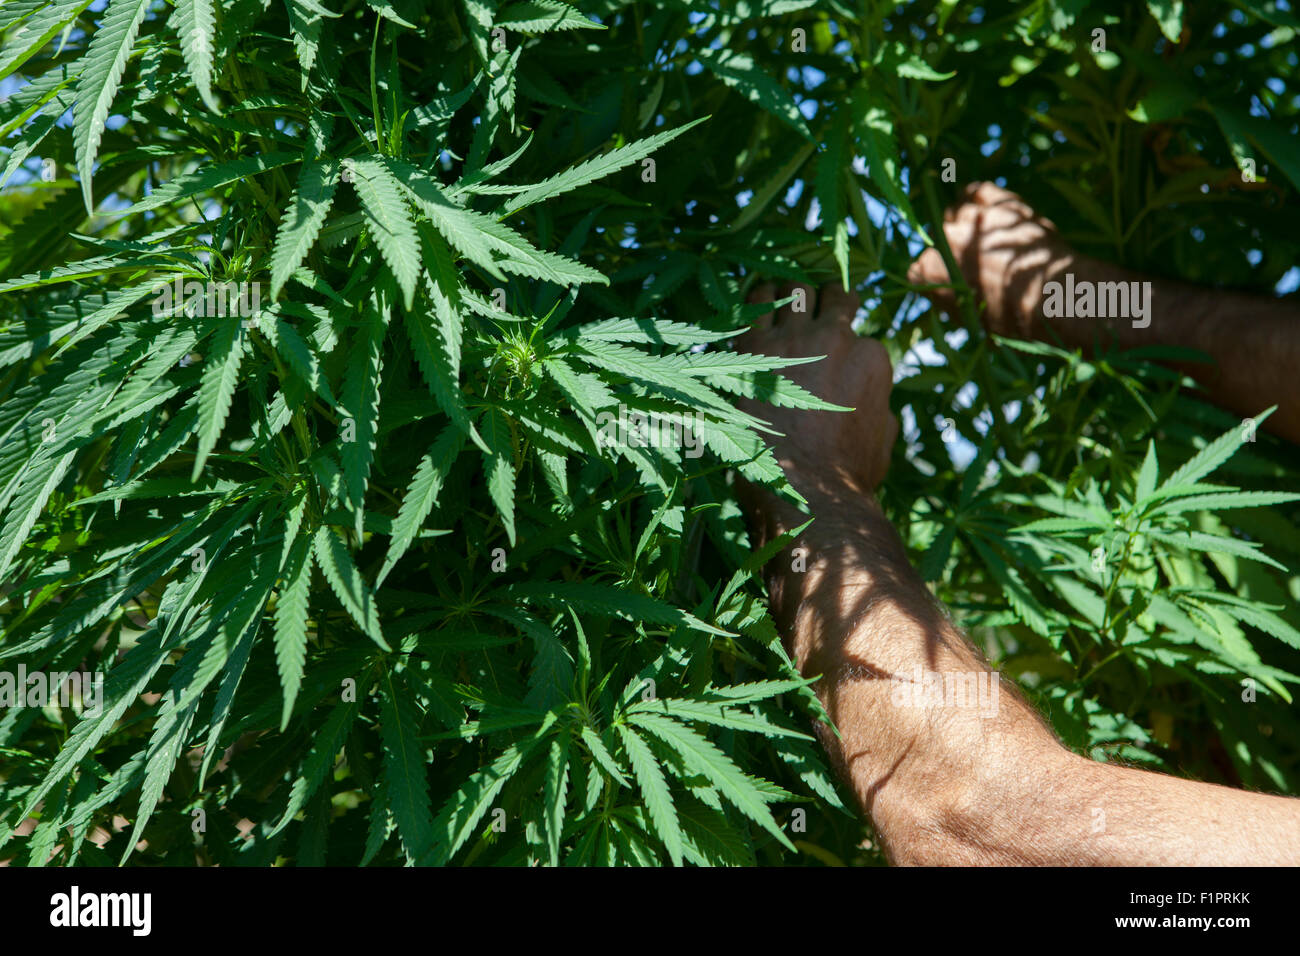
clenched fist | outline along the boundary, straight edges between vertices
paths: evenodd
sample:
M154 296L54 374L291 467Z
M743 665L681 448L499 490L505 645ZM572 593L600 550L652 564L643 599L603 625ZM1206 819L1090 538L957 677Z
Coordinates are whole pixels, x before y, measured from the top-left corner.
M788 409L747 401L739 403L744 411L767 420L784 435L775 439L774 452L794 487L804 493L819 489L874 490L884 478L899 425L888 404L893 372L886 349L874 340L857 336L850 326L861 301L838 284L824 286L819 294L808 286L788 285L778 290L770 284L759 285L750 296L750 302L777 301L802 289L806 310L796 313L793 303L761 317L737 344L744 351L775 356L799 357L825 355L824 360L783 369L781 373L822 399L854 410L845 412Z
M943 229L965 282L986 306L982 321L991 332L1016 338L1043 338L1041 302L1044 283L1074 268L1081 259L1067 244L1050 221L1036 214L1020 197L992 183L973 183L965 189L966 202L946 211ZM950 287L952 279L938 249L928 247L909 269L907 279L914 284L938 286L924 292L937 306L951 314L958 302Z

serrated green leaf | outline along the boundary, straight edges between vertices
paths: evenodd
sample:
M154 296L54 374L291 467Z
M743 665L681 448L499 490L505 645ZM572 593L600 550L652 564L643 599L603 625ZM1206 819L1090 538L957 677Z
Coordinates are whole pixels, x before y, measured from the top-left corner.
M229 414L234 394L239 384L239 370L244 354L245 341L239 318L221 319L211 340L212 348L206 359L198 395L198 443L192 468L191 481L198 481L208 457L215 448Z
M215 114L220 112L212 91L214 64L215 17L212 0L177 0L172 20L180 42L182 55L191 78L203 101Z
M489 766L473 774L446 803L434 823L434 830L438 843L433 852L432 861L437 865L443 865L455 855L470 837L475 826L492 807L492 803L541 740L540 733L521 744L511 745Z
M597 765L603 770L606 775L618 783L622 787L630 786L621 768L610 753L603 740L590 727L582 726L581 735Z
M49 41L81 15L94 0L65 0L61 2L36 5L40 8L29 15L18 25L4 25L6 51L0 57L0 79L7 77L44 48ZM15 9L19 5L9 4Z
M223 163L206 165L192 172L184 174L158 187L146 198L115 215L125 218L210 192L221 187L248 179L253 176L301 160L299 153L277 152L243 158Z
M675 718L683 722L697 721L727 728L761 734L768 737L785 737L799 739L814 740L810 735L775 724L760 713L749 712L744 706L729 701L725 703L684 699L658 698L654 701L640 702L627 709L629 713L656 713Z
M1177 532L1164 532L1151 529L1145 532L1150 538L1181 551L1200 552L1216 552L1264 563L1286 572L1286 567L1264 553L1258 544L1192 530Z
M422 268L419 253L419 242L398 182L380 156L344 159L344 167L352 171L352 183L360 199L369 232L403 292L405 307L409 312L413 307L416 287Z
M566 734L553 741L551 745L544 788L544 825L551 866L559 866L559 852L564 822L569 780L569 747L571 738Z
M392 651L383 636L373 594L364 581L353 560L351 553L338 533L327 526L323 525L317 529L313 544L313 550L316 560L332 589L359 628L384 651Z
M1213 511L1230 509L1274 506L1300 500L1300 494L1284 492L1244 491L1240 492L1225 492L1184 496L1166 501L1150 511L1150 516L1177 514L1189 511Z
M99 27L91 36L85 60L85 67L77 81L73 121L73 136L84 204L88 213L93 213L92 175L107 119L141 25L150 6L149 0L112 0Z
M1208 444L1160 484L1156 493L1170 489L1192 485L1211 473L1227 461L1246 440L1247 431L1245 427L1231 429ZM1275 406L1252 419L1256 427L1275 410Z
M725 49L719 50L699 50L699 60L724 83L740 92L745 98L789 125L805 138L814 141L811 131L793 96L776 80L763 71L749 54Z
M397 683L389 670L382 682L384 691L380 696L381 737L383 741L385 777L385 791L407 858L412 861L421 859L434 845L434 828L423 749L419 742L419 722L417 710L406 687Z
M686 625L711 634L728 636L730 632L707 624L692 614L651 597L628 589L590 582L526 582L508 586L498 593L513 599L531 601L558 608L571 606L580 611L605 614L629 620L653 623Z
M301 684L306 657L310 586L312 565L311 540L304 536L298 538L291 547L283 575L283 585L276 604L274 636L276 663L280 675L284 698L280 727L282 732L287 728Z
M386 332L385 318L379 306L366 309L363 326L352 348L343 386L343 410L348 417L341 422L341 458L349 502L356 517L356 529L359 537L362 533L365 497L378 436L383 344ZM352 427L346 430L349 419Z
M674 866L682 866L682 847L679 822L669 787L657 760L647 744L630 727L620 724L617 728L643 796L649 817Z
M481 433L489 450L486 456L487 488L500 516L511 547L516 544L515 507L515 493L516 471L514 461L513 443L509 421L499 409L489 407L481 422Z
M539 34L552 31L566 31L578 29L606 29L602 24L591 21L575 8L558 0L524 0L508 5L499 11L494 20L494 26L527 33Z
M291 786L289 799L284 814L269 835L273 836L281 831L303 807L310 796L315 793L332 767L351 727L358 715L357 702L344 700L336 704L313 737L311 745Z
M284 285L301 264L314 243L333 201L340 176L340 167L338 162L328 157L304 164L288 209L282 217L277 233L271 260L271 298L277 299Z
M586 161L544 182L530 188L507 203L503 210L503 215L508 216L526 207L572 190L600 179L649 156L656 150L710 117L702 117L674 129L663 132L612 150L594 159Z
M462 433L452 425L447 425L418 464L413 478L407 490L392 528L392 534L387 554L376 583L381 584L412 543L435 504L448 474L463 446Z
M795 848L773 818L760 792L732 761L705 738L689 728L670 718L654 714L638 712L627 716L629 722L650 732L678 753L692 770L703 775L742 813L761 826L792 852Z

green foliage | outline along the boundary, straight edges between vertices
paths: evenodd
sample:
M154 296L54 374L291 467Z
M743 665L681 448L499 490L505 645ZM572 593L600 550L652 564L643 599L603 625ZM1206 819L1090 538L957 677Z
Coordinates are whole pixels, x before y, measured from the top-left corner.
M793 496L765 442L766 423L734 410L738 395L799 408L833 408L779 375L786 363L726 350L728 341L764 310L743 304L756 278L849 279L868 299L864 332L882 336L903 373L894 397L907 426L882 496L927 580L1079 751L1300 793L1300 725L1288 710L1300 656L1296 453L1192 398L1150 352L1085 358L1050 346L987 340L968 311L965 328L944 328L902 277L957 188L939 174L952 158L960 181L1003 176L1088 253L1193 281L1269 289L1296 260L1297 145L1292 14L1262 3L1204 12L1182 4L843 5L835 0L626 3L316 0L56 1L6 4L0 14L6 190L0 205L0 668L103 671L103 707L0 708L0 857L30 864L711 864L880 862L808 731L823 714L768 618L732 483L735 472ZM690 413L705 453L602 441L602 412ZM156 294L172 284L259 284L256 316L194 311ZM945 432L979 449L957 467ZM942 361L918 367L912 350L925 341ZM1237 705L1246 678L1259 700Z

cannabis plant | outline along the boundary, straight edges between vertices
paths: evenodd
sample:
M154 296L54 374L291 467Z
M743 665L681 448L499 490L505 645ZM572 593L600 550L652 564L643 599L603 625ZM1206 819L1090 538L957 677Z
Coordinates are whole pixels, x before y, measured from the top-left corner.
M1194 398L1154 351L1095 356L984 336L972 300L947 327L902 279L912 255L929 243L949 254L938 223L960 180L1006 177L1083 249L1140 268L1266 289L1284 277L1300 244L1287 211L1299 181L1292 13L1268 2L1200 12L1165 3L862 4L825 0L582 0L11 0L0 7L0 180L0 672L84 676L75 695L0 681L0 857L18 864L314 865L875 863L881 858L811 733L826 718L768 616L757 571L785 542L754 551L732 490L737 475L798 501L771 453L768 424L735 408L737 398L836 413L779 373L790 361L735 351L732 340L771 305L746 303L758 278L843 282L864 292L862 332L883 337L900 372L894 401L906 425L882 499L935 591L1081 752L1298 793L1300 726L1288 710L1299 657L1295 452Z

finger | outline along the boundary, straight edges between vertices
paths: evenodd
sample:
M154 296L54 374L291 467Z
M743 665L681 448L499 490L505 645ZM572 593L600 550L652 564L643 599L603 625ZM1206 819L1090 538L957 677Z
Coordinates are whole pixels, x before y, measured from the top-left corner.
M921 254L910 266L907 273L908 282L915 285L945 284L950 281L948 270L939 251L935 248L929 246Z
M958 208L952 220L945 220L945 230L951 225L970 225L978 221L985 208L975 203L965 203Z
M967 201L948 206L945 210L944 215L944 222L951 222L969 216L969 210L975 205L971 202Z
M775 318L776 324L802 319L807 319L815 315L816 303L816 292L812 287L802 283L789 282L782 285L778 291L777 298L782 299L792 296L796 296L792 302L778 309Z
M909 267L907 277L909 283L916 286L935 286L920 291L930 302L935 309L951 315L956 313L958 299L948 286L951 281L945 263L937 249L928 248Z
M1036 215L1032 217L1036 223L1046 230L1055 233L1060 232L1053 221L1043 216Z
M945 237L965 281L974 288L978 288L979 278L979 237L984 229L983 216L969 222L955 223L945 227ZM949 281L955 283L958 277L950 276Z
M776 300L776 289L774 284L770 282L763 282L754 288L746 299L750 303L769 303ZM756 318L750 327L756 330L763 331L771 329L773 322L773 313L769 311Z
M860 298L853 292L845 289L841 281L824 284L819 293L820 306L819 317L829 321L836 321L847 324L853 321L861 304Z
M979 184L974 193L974 198L977 203L984 206L1002 206L1014 210L1028 218L1032 218L1034 214L1030 206L1018 195L991 182L984 182Z
M978 254L976 239L977 233L981 226L981 216L964 221L945 223L944 232L949 247L966 281L973 284L978 274ZM917 284L933 284L950 285L956 282L959 277L951 275L938 248L932 246L924 250L908 271L909 280Z

